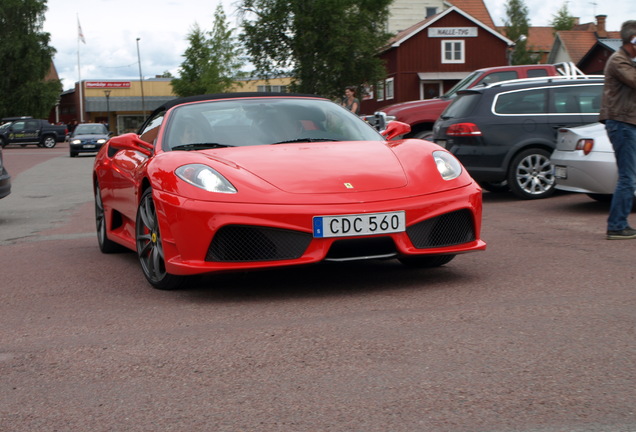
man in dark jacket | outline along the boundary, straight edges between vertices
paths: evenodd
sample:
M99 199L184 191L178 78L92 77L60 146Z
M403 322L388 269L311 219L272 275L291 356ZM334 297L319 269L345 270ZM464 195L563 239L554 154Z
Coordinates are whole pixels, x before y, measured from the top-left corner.
M604 72L605 78L602 104L600 112L600 121L605 124L608 136L614 149L618 172L618 180L611 204L607 227L607 239L636 239L636 230L630 227L627 220L632 208L636 186L636 64L634 60L636 56L636 20L623 22L621 29L621 37L623 44L607 61Z

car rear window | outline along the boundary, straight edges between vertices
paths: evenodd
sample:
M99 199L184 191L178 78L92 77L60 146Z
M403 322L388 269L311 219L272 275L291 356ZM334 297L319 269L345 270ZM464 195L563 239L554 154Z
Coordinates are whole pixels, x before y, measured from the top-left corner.
M441 116L443 118L458 118L466 116L470 114L482 95L481 93L468 92L460 94L444 111Z
M548 74L547 70L543 69L531 69L527 70L527 76L531 78L533 77L537 77L548 76Z

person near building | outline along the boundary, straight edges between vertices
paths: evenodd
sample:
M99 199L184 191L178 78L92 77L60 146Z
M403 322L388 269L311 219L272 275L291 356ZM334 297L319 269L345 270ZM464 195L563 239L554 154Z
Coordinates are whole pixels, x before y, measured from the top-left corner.
M342 106L350 111L355 114L359 114L360 108L360 103L359 99L355 97L356 91L355 86L349 86L345 88L345 96L342 101Z
M618 180L612 199L607 224L607 240L626 239L636 239L636 230L629 226L628 217L632 209L636 187L636 62L636 20L630 20L622 24L620 33L622 41L622 45L607 61L604 72L605 78L599 121L605 124L607 133L614 150L618 172Z

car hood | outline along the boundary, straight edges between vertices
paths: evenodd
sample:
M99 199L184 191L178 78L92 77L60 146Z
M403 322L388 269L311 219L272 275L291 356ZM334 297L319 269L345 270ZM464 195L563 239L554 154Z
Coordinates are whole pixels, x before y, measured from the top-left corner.
M401 163L390 147L383 142L358 141L354 142L284 144L226 149L222 152L208 152L209 157L247 171L286 192L300 194L314 194L357 192L364 192L400 188L406 186L407 178Z
M90 140L109 139L108 135L96 134L81 134L70 137L70 139Z

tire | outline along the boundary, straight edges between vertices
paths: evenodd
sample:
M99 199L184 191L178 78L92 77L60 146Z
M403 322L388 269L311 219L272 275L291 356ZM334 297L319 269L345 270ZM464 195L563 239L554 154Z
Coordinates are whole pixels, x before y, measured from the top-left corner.
M518 197L524 199L541 199L549 197L553 195L555 191L555 184L554 170L550 160L550 154L547 150L536 148L531 148L521 152L514 157L509 168L508 177L508 184L512 192Z
M6 147L7 144L3 138L0 138L0 147L2 148Z
M494 193L508 192L510 189L507 180L503 180L505 181L495 182L479 182L479 185L485 190Z
M77 152L72 152L71 150L70 155L70 157L73 158L77 156Z
M411 138L426 140L431 141L433 136L433 131L431 130L424 130L419 132L411 134Z
M47 136L43 138L41 143L43 147L48 148L53 148L55 147L57 143L55 138L51 136Z
M135 231L136 239L137 255L145 277L151 285L155 288L163 290L172 290L180 288L186 280L186 277L167 273L165 266L165 259L162 244L162 240L160 231L151 188L147 188L143 193L138 206Z
M108 239L107 234L105 213L101 196L101 191L98 184L95 187L95 209L96 229L99 248L102 253L109 254L124 251L124 247Z
M453 259L454 259L455 255L426 255L422 256L409 256L397 258L401 263L410 267L426 268L430 268L439 267L444 265L448 263Z

